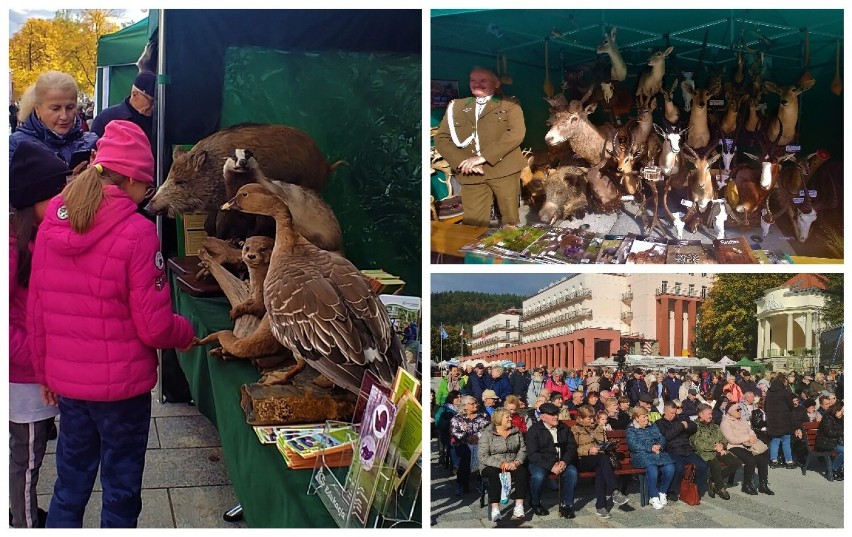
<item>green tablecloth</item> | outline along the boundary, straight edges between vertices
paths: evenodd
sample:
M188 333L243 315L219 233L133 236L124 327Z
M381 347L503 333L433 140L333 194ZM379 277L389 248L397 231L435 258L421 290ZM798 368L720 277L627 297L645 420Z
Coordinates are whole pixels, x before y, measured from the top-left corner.
M249 527L337 527L317 495L306 495L312 470L289 470L274 445L261 445L250 424L246 423L244 413L240 406L240 388L242 384L254 382L260 377L257 369L248 362L224 361L220 358L208 356L206 347L199 347L188 353L178 353L178 359L185 373L195 401L201 413L210 419L218 431L228 471L237 497L243 506L245 521ZM175 310L193 322L197 336L202 337L211 332L233 326L228 316L229 306L225 298L195 298L179 289L172 278Z

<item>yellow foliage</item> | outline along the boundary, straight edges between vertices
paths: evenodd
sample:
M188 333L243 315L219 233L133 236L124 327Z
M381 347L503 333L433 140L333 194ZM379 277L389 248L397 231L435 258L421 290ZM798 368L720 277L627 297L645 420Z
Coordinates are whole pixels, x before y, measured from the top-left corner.
M13 90L13 99L18 100L26 89L45 71L54 70L66 72L76 79L81 94L91 97L95 92L97 49L97 41L100 36L118 31L120 26L111 21L115 14L113 10L82 10L73 12L67 10L57 12L56 17L50 20L31 18L9 39L9 65Z

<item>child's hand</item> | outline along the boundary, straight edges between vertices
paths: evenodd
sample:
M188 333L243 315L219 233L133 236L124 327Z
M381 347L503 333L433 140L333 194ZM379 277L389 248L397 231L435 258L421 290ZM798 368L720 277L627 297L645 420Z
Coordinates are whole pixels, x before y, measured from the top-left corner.
M51 406L57 406L56 394L50 390L48 386L42 384L41 388L41 392L42 400L47 404Z
M175 349L179 352L185 353L190 351L194 346L198 345L200 341L197 337L193 337L190 343L186 346L187 347Z

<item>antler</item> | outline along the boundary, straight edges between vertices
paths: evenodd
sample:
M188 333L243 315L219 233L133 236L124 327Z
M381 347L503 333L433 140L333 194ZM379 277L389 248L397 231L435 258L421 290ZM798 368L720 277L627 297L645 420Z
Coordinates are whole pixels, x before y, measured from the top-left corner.
M590 86L588 90L582 98L581 98L580 103L582 106L585 102L585 101L589 99L589 98L592 94L595 86L594 87L594 84Z

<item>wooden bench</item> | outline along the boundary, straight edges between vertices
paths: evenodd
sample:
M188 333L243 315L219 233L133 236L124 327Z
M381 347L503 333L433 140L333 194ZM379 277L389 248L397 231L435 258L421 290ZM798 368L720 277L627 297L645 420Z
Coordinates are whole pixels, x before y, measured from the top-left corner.
M827 473L827 477L829 481L834 481L834 473L832 467L832 459L837 453L833 451L817 451L815 448L815 443L818 432L819 422L803 422L802 427L807 436L807 441L806 443L808 451L807 457L802 468L802 474L806 475L808 465L814 460L821 460L825 462Z

